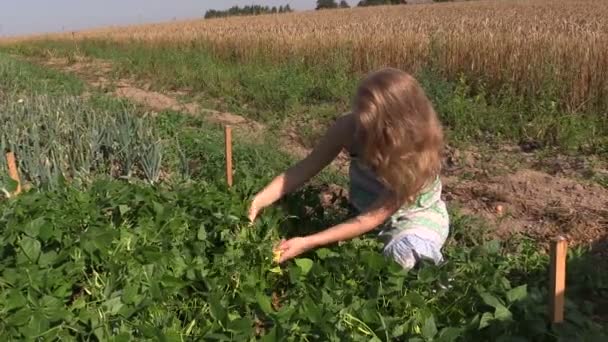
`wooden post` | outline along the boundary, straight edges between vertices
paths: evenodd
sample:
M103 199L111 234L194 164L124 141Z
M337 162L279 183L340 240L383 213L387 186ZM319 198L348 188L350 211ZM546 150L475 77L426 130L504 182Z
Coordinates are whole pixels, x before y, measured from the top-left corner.
M230 126L225 126L225 146L226 168L226 178L228 186L232 187L233 183L232 170L232 130Z
M563 237L559 236L558 239L552 242L551 250L550 285L549 291L550 299L550 318L552 323L559 323L563 322L564 318L565 291L566 285L566 270L567 248L567 240Z
M15 156L13 152L7 152L6 154L7 166L8 164L9 175L13 180L17 182L17 188L13 195L18 195L21 191L21 184L19 175Z

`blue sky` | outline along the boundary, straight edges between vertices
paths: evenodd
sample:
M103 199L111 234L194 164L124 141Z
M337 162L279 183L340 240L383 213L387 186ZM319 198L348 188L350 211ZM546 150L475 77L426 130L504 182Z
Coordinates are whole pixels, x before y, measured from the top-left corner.
M101 26L131 24L172 20L173 18L182 19L201 17L207 9L222 9L237 5L259 4L273 6L288 4L293 8L298 10L313 9L316 3L314 0L181 0L0 0L0 36L6 36L36 33L69 31ZM351 4L357 1L349 0Z

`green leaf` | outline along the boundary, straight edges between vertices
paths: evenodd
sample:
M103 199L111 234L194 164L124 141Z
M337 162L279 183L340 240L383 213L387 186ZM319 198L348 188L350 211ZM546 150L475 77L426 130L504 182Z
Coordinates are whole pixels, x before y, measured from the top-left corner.
M154 299L160 299L162 295L160 287L158 283L156 282L154 282L150 284L150 292L151 294Z
M489 326L491 321L494 320L494 316L492 313L486 312L482 315L479 325L479 330L481 330Z
M269 314L273 311L272 310L270 299L267 296L260 292L256 292L256 300L260 307L264 313Z
M207 239L207 235L206 230L204 224L201 224L199 229L198 231L197 238L202 241L204 241Z
M281 274L282 276L283 272L280 266L276 266L276 267L270 269L269 271L273 273L280 274Z
M18 326L24 325L27 324L32 314L32 312L29 308L25 307L16 312L16 313L8 316L7 322L9 325Z
M431 266L432 265L425 265L418 273L418 280L424 283L429 283L435 280L436 280L437 276L436 268Z
M4 309L8 311L21 308L25 306L27 302L26 299L20 291L16 290L10 290L8 297L6 300Z
M399 325L393 329L391 336L391 337L396 338L401 337L407 329L407 323L405 323L400 325Z
M42 254L39 259L39 265L43 267L46 267L51 265L56 261L58 256L56 252L55 251L51 251L47 253L42 253Z
M310 321L314 323L318 323L322 321L323 319L321 310L319 306L310 297L306 297L306 298L302 300L302 305L303 313L307 316Z
M27 327L27 334L32 337L40 335L49 329L50 325L49 321L43 314L39 312L35 312L30 319L29 323Z
M299 282L300 278L302 274L301 268L296 265L291 264L290 266L289 264L289 275L290 281L291 283L295 283Z
M25 226L24 232L31 237L34 238L38 237L41 228L44 224L45 223L43 218L38 218L31 221Z
M94 336L100 341L105 341L107 338L105 331L102 326L97 326L93 331Z
M522 300L527 297L527 284L525 284L514 288L507 292L507 299L509 303L513 303Z
M439 334L438 339L439 342L451 342L457 340L458 336L459 338L463 331L459 328L453 327L445 327L447 328L443 328Z
M277 328L275 325L267 334L262 337L260 341L263 342L274 342L278 341L277 332Z
M164 207L163 205L155 201L153 203L154 210L157 215L158 216L159 216L164 213L165 208Z
M495 311L494 316L495 318L501 321L507 321L512 319L512 313L505 307L501 305L502 306L497 307Z
M321 248L316 251L316 255L317 255L319 259L324 260L328 258L333 257L339 256L339 254L330 250L331 249L325 248Z
M312 260L306 258L302 258L300 259L296 259L295 262L302 272L302 275L306 275L311 269L313 265L314 264Z
M71 308L71 309L76 310L81 309L85 307L87 303L84 297L80 296L72 303Z
M228 326L228 330L248 336L251 335L253 323L252 322L249 318L239 318L229 322Z
M48 223L46 223L40 227L40 229L38 237L43 241L48 241L55 233L55 231L52 225Z
M187 285L188 284L184 281L178 278L166 275L162 277L161 282L163 286L167 288L180 289L183 287Z
M123 302L129 304L139 304L137 303L136 302L136 297L138 293L138 288L136 285L132 284L128 284L124 289L122 295Z
M121 301L121 299L118 295L118 297L115 297L108 300L103 303L103 306L108 314L112 315L116 315L124 305Z
M132 209L127 205L120 205L118 206L119 210L119 213L122 215L124 215Z
M432 315L428 318L427 318L423 326L422 327L422 334L426 339L430 340L434 338L438 331L435 322L433 315Z
M423 297L418 293L413 291L409 291L405 296L405 300L411 304L411 305L419 308L427 306L426 305L426 303Z
M64 309L64 305L61 300L52 296L47 296L43 297L40 301L40 305L42 306L42 311L49 320L54 322L64 319L67 313Z
M219 298L217 294L214 294L209 297L209 302L211 313L212 316L217 320L223 322L225 321L227 317L227 313Z
M499 299L489 293L485 292L481 292L480 295L484 302L486 304L494 308L497 308L501 306L504 306L500 301Z
M373 270L378 270L382 268L386 263L386 259L381 255L370 251L366 251L361 254L361 261L368 269Z
M21 239L20 244L21 248L24 253L28 258L30 260L35 263L38 259L40 255L41 243L36 239L34 239L24 235Z

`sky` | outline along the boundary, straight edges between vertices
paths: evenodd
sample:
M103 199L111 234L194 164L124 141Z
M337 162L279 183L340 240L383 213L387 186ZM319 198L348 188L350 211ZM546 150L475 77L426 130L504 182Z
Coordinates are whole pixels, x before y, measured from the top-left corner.
M94 27L168 21L175 19L188 19L202 17L207 9L224 9L236 5L242 6L254 4L276 6L288 4L295 10L301 10L314 9L316 0L147 0L0 0L0 36L6 36L79 30ZM351 5L358 2L350 0Z

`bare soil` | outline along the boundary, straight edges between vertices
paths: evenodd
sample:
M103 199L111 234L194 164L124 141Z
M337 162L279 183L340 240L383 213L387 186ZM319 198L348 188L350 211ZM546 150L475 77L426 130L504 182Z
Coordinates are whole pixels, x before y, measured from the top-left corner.
M540 171L524 169L511 174L498 176L482 177L468 181L457 177L445 177L445 194L449 201L458 201L463 207L463 211L483 217L496 225L495 235L501 238L508 238L514 234L523 234L538 240L549 240L561 235L576 243L591 243L608 234L608 190L596 184L582 184L574 180L550 175Z

